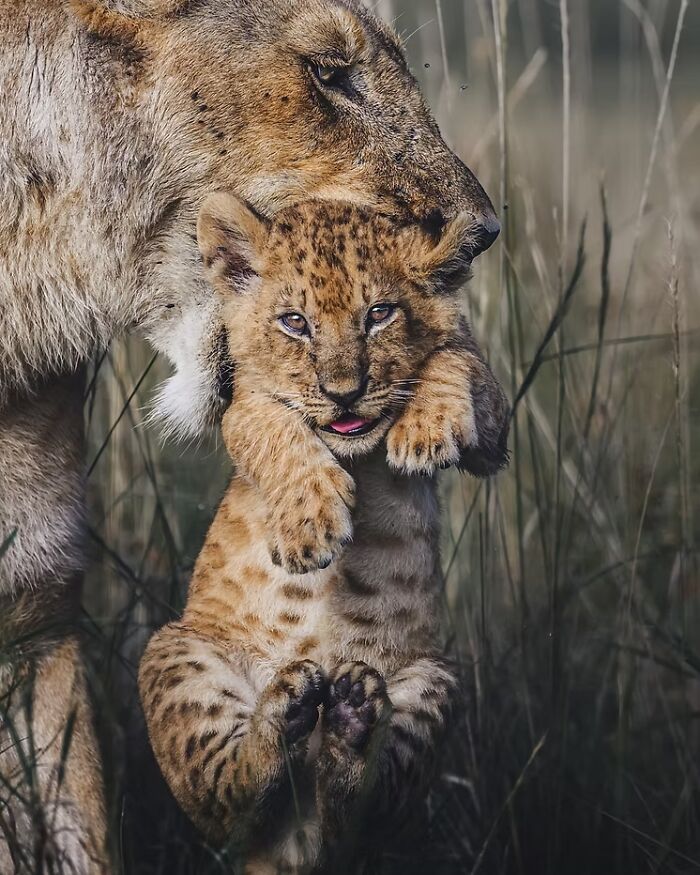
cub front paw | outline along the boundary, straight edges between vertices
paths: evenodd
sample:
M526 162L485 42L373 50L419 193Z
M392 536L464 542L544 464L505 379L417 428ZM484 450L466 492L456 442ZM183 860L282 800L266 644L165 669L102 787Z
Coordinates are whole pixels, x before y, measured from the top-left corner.
M285 491L285 495L271 511L270 521L273 534L273 541L271 554L273 563L284 568L288 573L302 574L328 567L352 537L352 522L351 513L354 505L355 483L348 473L338 465L310 475L297 487Z
M434 407L419 405L411 405L391 428L387 436L387 459L390 466L403 473L431 475L439 469L458 464L465 449L476 445L478 441L473 407L470 398L464 397L447 404L438 404Z
M503 391L489 370L486 370L483 380L475 381L472 387L472 397L478 431L478 442L462 447L458 465L459 469L479 477L491 476L507 466L509 461L508 440L510 421L510 406Z
M386 686L383 678L376 670L362 662L351 662L340 666L334 671L329 682L326 701L324 707L324 733L351 750L358 752L366 747L373 729L380 720L387 704Z
M279 672L269 685L264 698L264 704L268 719L279 724L278 729L288 743L292 745L307 738L315 728L319 715L319 707L324 700L327 686L325 676L321 668L314 661L304 660L291 663Z

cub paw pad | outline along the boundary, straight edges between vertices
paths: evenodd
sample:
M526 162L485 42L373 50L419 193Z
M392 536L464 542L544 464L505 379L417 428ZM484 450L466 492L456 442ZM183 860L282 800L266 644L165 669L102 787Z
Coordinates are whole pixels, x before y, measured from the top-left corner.
M380 718L386 694L385 682L378 672L364 663L357 662L344 664L336 670L329 684L325 706L324 719L325 729L344 741L348 746L356 750L361 750L366 746L372 730Z

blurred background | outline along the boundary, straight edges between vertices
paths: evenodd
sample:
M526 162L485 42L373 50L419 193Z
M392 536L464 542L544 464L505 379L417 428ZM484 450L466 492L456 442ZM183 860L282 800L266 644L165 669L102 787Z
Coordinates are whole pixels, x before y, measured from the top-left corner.
M485 185L503 222L502 238L478 263L464 299L477 336L515 405L510 469L488 482L444 474L444 612L446 649L459 660L468 698L412 844L386 856L378 871L389 873L515 873L545 875L627 875L700 871L700 457L695 458L700 431L700 3L683 0L381 0L376 9L403 35L411 62L448 139ZM178 614L194 559L227 481L229 465L217 441L196 446L164 445L157 430L144 424L153 390L168 371L139 341L127 340L97 363L86 412L90 436L90 532L94 559L85 590L85 622L109 776L114 842L126 873L203 873L225 871L226 860L201 844L162 787L144 741L135 688L137 660L152 629Z

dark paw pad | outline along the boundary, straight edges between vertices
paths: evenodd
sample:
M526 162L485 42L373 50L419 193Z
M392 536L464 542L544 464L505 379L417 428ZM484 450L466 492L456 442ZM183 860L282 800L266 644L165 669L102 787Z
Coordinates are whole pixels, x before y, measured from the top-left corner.
M510 455L507 445L508 431L507 425L495 440L480 436L480 443L478 447L469 448L462 451L458 465L458 469L478 477L488 477L496 474L509 465Z
M380 717L385 696L385 683L380 674L363 663L350 663L339 668L329 686L325 708L324 721L325 729L340 738L353 749L360 750L366 746L373 728Z
M292 744L310 735L316 725L319 715L319 707L324 699L326 691L326 681L320 669L313 663L309 661L298 664L292 668L297 675L293 684L293 692L290 692L290 701L285 713L286 724L285 737L288 742Z

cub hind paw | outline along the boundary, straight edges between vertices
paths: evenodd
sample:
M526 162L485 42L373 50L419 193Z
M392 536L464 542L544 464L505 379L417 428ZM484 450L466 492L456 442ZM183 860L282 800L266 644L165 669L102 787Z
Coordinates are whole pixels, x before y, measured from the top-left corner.
M329 683L324 712L324 731L352 750L361 752L366 746L373 730L382 717L387 703L385 681L379 672L362 662L351 662L339 666L333 673Z
M325 676L321 668L311 660L302 660L288 665L279 672L268 687L266 698L271 719L279 720L279 727L287 743L294 744L308 737L315 727L319 717L319 708L325 698L327 684Z

